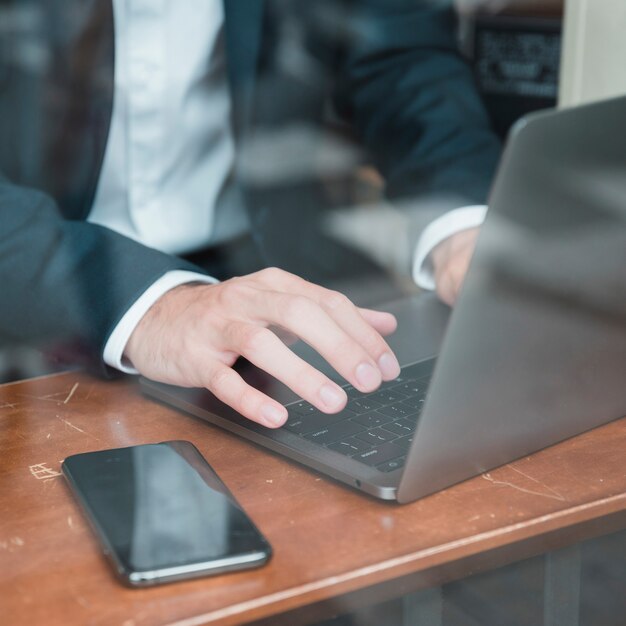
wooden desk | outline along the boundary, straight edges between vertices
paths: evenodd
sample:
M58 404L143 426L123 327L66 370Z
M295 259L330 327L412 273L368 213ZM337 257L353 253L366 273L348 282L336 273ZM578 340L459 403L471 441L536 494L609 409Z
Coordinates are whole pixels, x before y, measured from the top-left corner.
M237 624L265 618L274 623L294 624L370 602L440 583L626 527L626 474L623 466L626 447L626 418L417 502L403 506L375 501L257 448L211 426L143 398L135 385L125 381L103 382L75 372L0 387L0 621L5 624L122 624L129 626L148 624ZM271 564L259 570L140 590L126 589L116 582L59 471L61 459L73 453L172 439L188 439L197 445L272 543L275 552ZM288 612L282 623L277 614Z

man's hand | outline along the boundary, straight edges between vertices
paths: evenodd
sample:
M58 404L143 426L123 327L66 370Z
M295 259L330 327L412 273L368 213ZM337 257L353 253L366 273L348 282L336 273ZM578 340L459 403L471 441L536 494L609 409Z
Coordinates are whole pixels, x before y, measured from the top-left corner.
M364 393L375 390L383 380L391 380L400 374L399 364L383 337L396 329L396 319L390 314L357 308L342 294L320 287L279 269L271 268L246 276L232 279L216 285L182 285L163 295L145 315L135 329L126 346L125 355L139 372L154 380L183 386L206 387L220 399L248 418L269 427L280 427L288 418L285 407L247 384L231 367L240 355L284 383L300 396L326 413L339 412L347 402L346 392L327 377L294 354L268 327L275 326L301 338L315 349L349 382Z
M432 252L433 267L437 294L441 300L450 306L454 305L469 266L475 247L478 234L480 229L476 227L461 231L449 237L436 246Z

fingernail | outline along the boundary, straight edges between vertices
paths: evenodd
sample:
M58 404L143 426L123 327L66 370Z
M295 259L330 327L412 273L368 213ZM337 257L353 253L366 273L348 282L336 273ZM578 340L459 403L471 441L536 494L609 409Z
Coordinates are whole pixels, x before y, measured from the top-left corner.
M326 408L333 410L338 410L342 408L346 401L346 393L334 386L329 384L324 384L319 391L319 396Z
M392 380L400 375L400 366L395 356L388 352L382 354L378 361L379 368L385 380Z
M361 363L356 369L356 378L361 387L365 388L367 390L372 390L378 387L381 381L380 374L378 370L368 363Z
M282 410L272 404L266 404L261 407L261 415L265 421L270 423L271 425L278 426L282 425L286 419L287 415L287 411L283 408Z

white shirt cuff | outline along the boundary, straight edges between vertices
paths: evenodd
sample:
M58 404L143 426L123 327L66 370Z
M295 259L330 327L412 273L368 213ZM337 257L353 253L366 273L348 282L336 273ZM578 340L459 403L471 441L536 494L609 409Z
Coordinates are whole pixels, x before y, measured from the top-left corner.
M106 343L103 354L103 359L107 365L129 374L138 374L137 370L123 362L123 354L127 343L132 333L148 309L163 295L168 291L180 285L192 282L199 282L213 284L220 282L212 277L191 271L175 270L166 273L149 287L134 303L127 311L118 323Z
M437 245L452 235L467 229L479 226L484 222L488 206L482 205L477 205L460 208L450 211L432 222L425 228L419 240L414 254L413 273L413 278L417 285L423 289L434 290L435 284L431 253Z

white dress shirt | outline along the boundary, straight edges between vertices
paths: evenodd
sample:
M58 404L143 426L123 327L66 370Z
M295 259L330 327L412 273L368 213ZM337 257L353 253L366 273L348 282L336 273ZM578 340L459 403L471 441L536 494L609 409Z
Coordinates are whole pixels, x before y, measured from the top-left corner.
M173 254L187 253L230 238L248 228L242 204L220 205L219 200L234 164L234 142L230 125L230 98L227 81L223 34L223 0L187 0L180 2L165 0L113 0L115 45L114 94L111 125L97 191L88 221L102 225L151 247ZM172 271L160 278L131 306L114 329L105 346L103 358L108 365L129 373L136 373L122 358L129 337L147 310L167 291L181 284L196 281L214 283L216 279L192 272ZM428 289L435 287L429 262L429 252L447 236L481 222L486 208L470 207L453 211L432 223L420 239L414 258L414 277L419 286Z
M115 45L114 96L110 131L95 199L88 221L100 224L151 247L174 254L190 252L235 235L247 226L242 206L228 206L228 219L220 219L218 198L233 167L234 143L230 125L230 97L227 84L223 36L223 0L187 0L180 2L165 0L113 0ZM157 299L174 287L190 281L216 282L213 278L188 272L176 271L167 273L147 290L124 315L107 341L103 357L108 365L127 372L135 372L122 362L124 348L137 323Z

